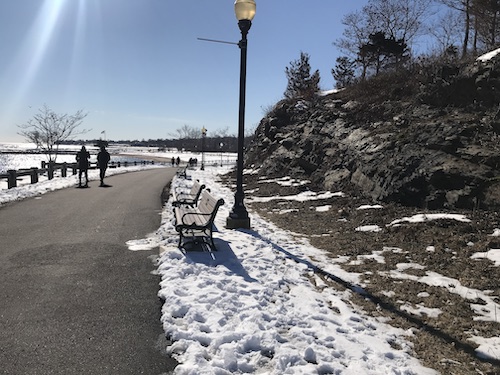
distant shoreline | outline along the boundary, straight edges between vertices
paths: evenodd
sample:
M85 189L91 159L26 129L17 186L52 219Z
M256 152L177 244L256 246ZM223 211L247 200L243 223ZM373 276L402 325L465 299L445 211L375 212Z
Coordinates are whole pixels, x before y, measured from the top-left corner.
M168 161L172 158L170 157L164 157L147 155L147 153L141 154L140 155L132 153L120 153L116 155L118 155L128 157L133 157L139 159L148 160L146 161L164 162ZM110 156L113 157L113 154Z
M39 150L0 150L0 154L24 154L43 155L47 154L47 152ZM63 155L72 155L76 154L77 151L64 150L62 151L53 151L52 154Z

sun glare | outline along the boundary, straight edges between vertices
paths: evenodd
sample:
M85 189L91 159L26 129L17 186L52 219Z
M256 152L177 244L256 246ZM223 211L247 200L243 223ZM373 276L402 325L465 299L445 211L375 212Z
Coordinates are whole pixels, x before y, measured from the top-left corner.
M28 64L22 86L24 91L27 89L35 77L43 60L46 51L53 36L54 30L58 22L63 7L66 0L45 0L45 1L34 24L27 37L25 43L32 52L32 56L28 63Z
M78 69L77 64L81 57L85 42L86 25L88 21L88 3L97 4L89 0L44 0L33 20L30 27L27 31L17 53L13 58L11 67L4 73L6 77L15 77L17 83L15 92L11 93L8 108L14 113L19 110L28 108L30 106L39 107L40 103L29 103L29 93L33 88L38 79L42 78L41 69L43 64L47 59L47 55L56 42L58 27L64 22L73 21L73 37L69 52L71 61L65 61L69 66L69 75L66 82L68 92L71 88L74 78L78 76ZM2 113L2 118L11 117L6 113ZM67 16L74 18L68 20Z
M27 107L34 103L25 103L26 96L36 77L48 47L61 14L64 4L68 0L45 0L38 13L31 27L27 32L15 58L13 58L13 62L11 67L6 74L11 77L16 77L17 83L15 92L11 93L10 102L7 108L14 112L20 108ZM9 119L10 114L3 113L4 119Z
M78 75L79 67L82 61L82 54L84 53L84 49L87 20L87 5L86 0L79 0L77 8L77 16L75 24L74 39L73 38L70 70L68 79L66 83L67 85L66 92L70 92L75 83L74 82Z

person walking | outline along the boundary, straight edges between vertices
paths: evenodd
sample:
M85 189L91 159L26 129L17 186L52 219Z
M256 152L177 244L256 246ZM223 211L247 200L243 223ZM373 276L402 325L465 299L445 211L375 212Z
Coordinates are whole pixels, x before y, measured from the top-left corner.
M101 146L100 151L97 156L97 160L100 171L100 185L101 187L105 186L104 181L105 174L110 160L110 156L109 152L106 151L105 146Z
M82 175L83 173L85 176L85 185L83 185L83 187L88 187L88 173L90 154L86 149L85 146L82 146L81 150L77 153L76 158L77 164L78 162L79 172L79 187L82 187Z

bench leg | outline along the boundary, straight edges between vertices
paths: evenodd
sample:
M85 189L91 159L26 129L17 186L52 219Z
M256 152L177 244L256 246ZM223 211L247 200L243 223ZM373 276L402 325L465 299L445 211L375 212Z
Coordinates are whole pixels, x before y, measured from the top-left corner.
M179 238L178 247L181 249L185 249L185 246L190 243L196 244L198 243L197 238L194 233L189 233L189 229L180 229L179 234ZM204 243L203 238L201 242L202 243ZM185 233L184 234L184 230L187 232ZM190 237L189 238L189 239L186 238Z
M182 248L182 241L183 237L182 228L179 232L179 237L178 248Z
M192 234L189 229L185 229L179 228L179 237L178 248L185 249L184 246L188 243L198 244L205 245L209 248L209 251L217 251L213 237L213 231L210 229L204 229L202 235L197 236L193 230ZM189 241L185 242L186 235L187 236L191 237ZM188 232L185 235L184 231ZM192 242L191 240L192 237Z
M210 243L209 245L213 252L218 250L216 249L213 237L213 231L211 226L210 229L207 230L210 232L206 233L207 237L209 237L210 241Z

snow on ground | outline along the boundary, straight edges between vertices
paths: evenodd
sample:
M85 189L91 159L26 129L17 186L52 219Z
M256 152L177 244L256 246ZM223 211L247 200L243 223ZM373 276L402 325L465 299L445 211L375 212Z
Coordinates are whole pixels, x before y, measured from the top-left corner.
M334 193L330 192L324 192L319 195L313 192L309 191L305 191L298 194L291 196L283 196L261 197L257 197L249 198L249 202L268 202L279 199L282 200L293 200L301 202L310 201L312 196L315 199L326 199L331 198L337 196L343 196L343 193L338 192Z
M463 215L459 214L446 214L437 213L433 214L418 214L411 217L407 217L400 219L395 220L388 225L393 226L406 222L413 223L429 221L441 219L450 219L459 221L464 222L470 222L470 220Z
M182 251L177 248L178 237L172 223L172 207L169 201L165 206L162 226L157 234L162 251L158 271L161 277L159 296L163 299L162 320L165 331L172 343L168 350L181 362L175 374L231 374L235 373L282 374L435 374L433 370L425 369L411 356L411 346L404 338L412 332L404 332L360 313L349 302L350 291L338 291L330 288L314 273L311 259L327 259L322 251L314 248L304 239L297 241L291 234L276 227L252 212L252 230L224 230L226 218L232 206L232 191L216 182L216 174L221 170L209 168L204 171L190 171L191 177L205 183L216 197L223 197L226 203L219 211L216 220L216 252L200 251ZM328 271L356 282L358 275L346 274L337 265L330 265ZM171 188L189 188L190 181L175 178ZM328 194L310 194L287 199L315 200ZM138 247L137 240L129 244Z
M175 178L171 188L189 188L193 180L198 179L209 187L214 195L225 200L216 218L217 231L214 235L218 251L182 251L177 248L178 236L173 226L171 201L165 204L160 228L146 238L127 242L130 250L137 251L161 247L157 271L161 278L159 295L164 301L161 320L169 342L168 350L180 363L174 373L178 375L197 374L223 375L235 373L280 374L437 374L434 370L423 367L412 355L412 347L407 338L413 335L413 330L404 331L390 326L382 320L363 315L350 301L353 291L362 290L361 274L343 271L340 264L350 262L347 258L329 259L323 251L312 247L306 239L276 227L251 211L252 230L226 230L225 222L234 201L233 191L218 183L218 174L227 171L227 167L207 167L204 171L189 170L190 180ZM429 271L422 277L413 276L410 269L423 269L417 264L401 264L387 274L394 279L411 279L426 285L440 286L469 300L477 319L498 321L500 306L488 291L474 290L435 272ZM71 176L0 191L0 204L75 185L77 177ZM469 339L479 345L478 356L500 359L500 338L473 337ZM439 316L440 310L427 308L424 303L416 306L402 302L400 309L415 315ZM317 273L317 269L354 287L343 291L330 288ZM385 253L403 251L397 248L387 247L353 261L361 264L368 259L383 263ZM450 219L468 220L461 216L422 216L398 219L388 224L393 225L406 221ZM303 194L284 198L309 202L342 193ZM498 264L498 249L477 253L471 258L489 258ZM151 167L142 166L110 171L107 175ZM473 305L479 295L486 305ZM97 171L90 171L90 179L97 179ZM367 227L359 230L379 230ZM497 236L500 229L491 234ZM359 207L365 209L379 207Z
M497 56L500 52L500 49L496 49L496 50L491 51L480 56L476 59L477 61L486 62L492 59Z
M494 262L496 267L500 266L500 249L490 249L489 251L485 252L479 252L475 254L470 258L474 259L478 259L483 258L489 259Z

